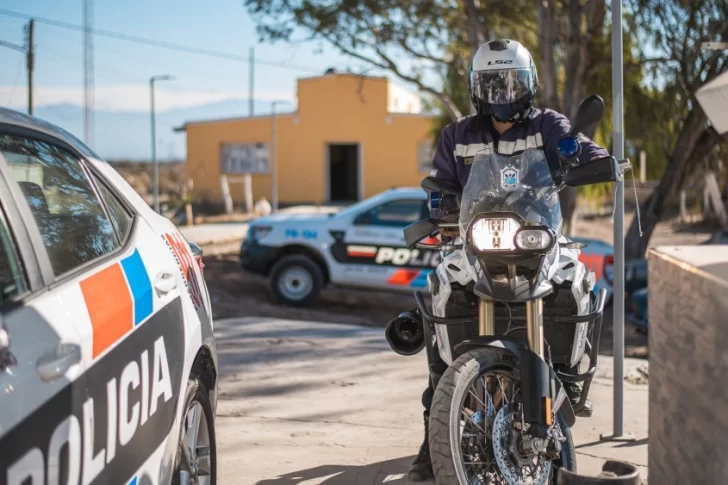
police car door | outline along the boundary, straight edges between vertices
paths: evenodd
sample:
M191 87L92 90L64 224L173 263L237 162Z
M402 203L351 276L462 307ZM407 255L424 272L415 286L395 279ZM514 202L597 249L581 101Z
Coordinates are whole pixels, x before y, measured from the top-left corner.
M80 156L58 142L37 139L30 135L0 137L0 151L7 163L0 162L0 169L20 218L24 221L42 278L43 292L3 317L17 340L11 336L11 349L26 366L22 392L17 393L11 405L18 410L2 439L0 481L12 484L45 482L89 483L126 482L147 465L152 482L159 480L160 446L171 432L183 369L178 360L183 355L184 345L179 300L176 285L167 283L171 271L157 253L159 245L149 244L151 231L111 189L102 183ZM29 314L47 325L48 337L25 335L21 330ZM37 355L35 367L32 374L30 366Z
M426 200L422 198L402 198L387 201L357 216L346 233L345 241L347 245L347 269L348 283L355 285L363 285L371 287L388 287L400 289L406 288L421 289L426 287L426 278L438 261L436 251L409 250L405 245L403 230L406 226L428 216Z

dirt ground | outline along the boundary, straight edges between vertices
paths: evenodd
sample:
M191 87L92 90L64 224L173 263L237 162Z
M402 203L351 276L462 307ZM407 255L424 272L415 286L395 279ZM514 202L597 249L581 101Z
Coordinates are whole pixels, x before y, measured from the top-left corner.
M391 293L335 288L328 288L323 291L320 300L314 305L307 308L300 308L278 305L274 303L269 292L266 278L243 271L236 254L217 254L205 258L205 277L210 291L214 318L222 318L254 316L336 323L354 324L384 328L389 321L402 311L413 308L415 304L412 296L407 293L395 294ZM626 324L625 331L625 356L647 358L647 336L637 332L633 326ZM603 355L611 355L613 338L612 325L612 310L610 305L605 313L600 350Z

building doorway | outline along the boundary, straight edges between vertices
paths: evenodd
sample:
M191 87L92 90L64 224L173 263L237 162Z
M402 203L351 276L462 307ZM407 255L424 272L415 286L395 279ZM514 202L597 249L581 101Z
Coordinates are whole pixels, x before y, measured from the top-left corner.
M328 185L329 201L334 202L353 202L359 200L359 144L328 144Z

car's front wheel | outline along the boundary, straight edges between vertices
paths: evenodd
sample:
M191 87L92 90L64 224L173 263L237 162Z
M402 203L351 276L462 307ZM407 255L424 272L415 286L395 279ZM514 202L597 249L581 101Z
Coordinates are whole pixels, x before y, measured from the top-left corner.
M318 297L323 286L324 278L321 270L317 263L307 256L303 255L288 255L279 260L273 267L270 273L270 288L275 299L280 303L298 306L305 306L314 302Z
M189 379L187 387L183 419L181 425L180 437L176 455L174 473L172 479L172 485L216 485L216 447L214 421L214 415L207 390L202 382L197 379Z

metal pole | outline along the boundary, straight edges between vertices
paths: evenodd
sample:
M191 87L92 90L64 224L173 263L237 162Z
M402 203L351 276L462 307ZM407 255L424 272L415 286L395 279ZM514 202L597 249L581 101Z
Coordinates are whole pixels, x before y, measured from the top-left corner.
M156 133L155 110L155 90L154 92L155 81L173 80L173 76L165 75L160 76L154 76L150 77L150 93L151 149L153 172L153 198L154 210L158 213L160 213L159 195L159 182L158 163L156 153Z
M624 177L621 173L617 181L614 220L614 264L613 345L614 371L613 376L613 432L611 436L602 436L602 439L619 440L633 440L632 436L625 436L623 428L623 404L624 352L624 318L625 314L624 289L625 267L624 252ZM612 80L613 102L613 156L620 161L624 159L623 106L623 53L622 30L622 0L612 0Z
M272 115L271 138L271 149L270 153L271 173L272 173L271 180L272 185L271 190L271 201L272 211L275 212L278 210L278 198L277 175L277 165L276 134L277 123L276 122L276 104L275 100L272 104Z
M254 116L254 85L255 73L254 58L255 54L254 47L250 47L249 64L249 116Z
M28 27L27 61L26 62L27 66L28 100L28 114L33 115L33 82L34 60L34 19L30 19Z
M153 198L154 210L158 213L160 212L159 197L158 171L158 164L156 156L156 138L155 115L154 84L155 79L153 76L150 80L150 100L151 122L151 151L153 170Z

